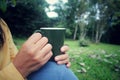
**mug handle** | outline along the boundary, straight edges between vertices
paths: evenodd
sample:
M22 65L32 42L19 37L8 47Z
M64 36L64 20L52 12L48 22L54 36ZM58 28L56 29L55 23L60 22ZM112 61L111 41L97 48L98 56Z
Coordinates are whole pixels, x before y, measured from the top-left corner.
M44 32L40 30L35 30L34 33L41 33L43 37L44 33Z
M34 33L41 33L41 30L35 30Z

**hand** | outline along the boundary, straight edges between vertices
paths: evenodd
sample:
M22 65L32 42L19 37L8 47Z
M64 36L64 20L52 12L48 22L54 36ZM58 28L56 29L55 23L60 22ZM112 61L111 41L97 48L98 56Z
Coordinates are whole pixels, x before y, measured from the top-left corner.
M34 33L22 46L18 53L13 61L13 63L17 69L22 75L24 78L28 76L31 72L35 71L41 67L51 58L52 54L51 50L52 48L53 47L49 44L48 43L48 39L45 37L41 37L43 36L39 33Z
M70 67L71 65L71 63L70 63L68 54L66 54L66 51L70 50L69 49L69 47L65 45L61 48L61 53L64 53L55 57L55 62L56 60L58 64L66 64L67 67Z

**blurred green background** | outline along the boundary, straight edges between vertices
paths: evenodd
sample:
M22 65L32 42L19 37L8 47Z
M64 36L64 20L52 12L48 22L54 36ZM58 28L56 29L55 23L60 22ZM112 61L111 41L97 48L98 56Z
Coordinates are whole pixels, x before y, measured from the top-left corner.
M14 41L18 48L22 45L25 40L37 29L38 29L42 27L62 27L66 28L66 37L65 44L69 45L70 49L68 52L72 64L71 69L73 70L80 80L120 80L120 4L120 0L0 0L0 17L4 19L8 25L10 29L14 39Z

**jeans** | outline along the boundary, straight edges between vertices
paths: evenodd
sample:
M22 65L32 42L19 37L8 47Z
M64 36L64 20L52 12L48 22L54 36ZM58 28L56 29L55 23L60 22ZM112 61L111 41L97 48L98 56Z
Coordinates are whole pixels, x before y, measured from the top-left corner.
M54 62L50 61L43 66L43 67L36 71L30 74L27 78L29 80L78 80L78 79L75 75L70 69L65 66L67 65L59 65Z

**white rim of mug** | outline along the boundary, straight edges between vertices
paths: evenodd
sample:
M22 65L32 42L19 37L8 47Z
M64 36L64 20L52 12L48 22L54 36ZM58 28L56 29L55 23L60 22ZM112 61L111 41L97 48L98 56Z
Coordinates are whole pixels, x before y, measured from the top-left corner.
M48 30L46 29L53 30L65 30L67 28L61 28L49 27L43 27L39 29L41 29Z

